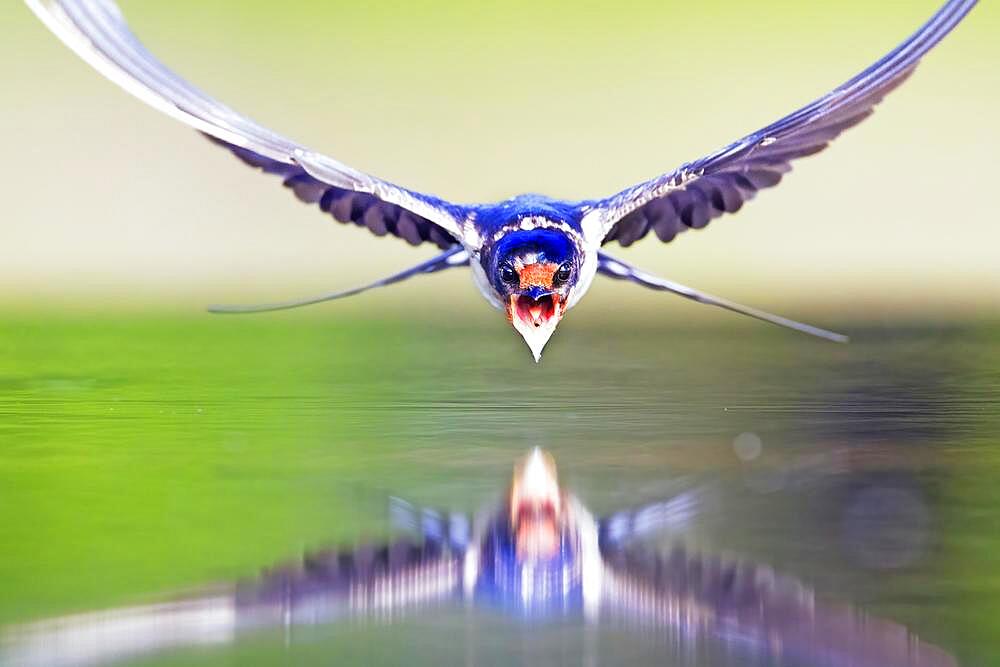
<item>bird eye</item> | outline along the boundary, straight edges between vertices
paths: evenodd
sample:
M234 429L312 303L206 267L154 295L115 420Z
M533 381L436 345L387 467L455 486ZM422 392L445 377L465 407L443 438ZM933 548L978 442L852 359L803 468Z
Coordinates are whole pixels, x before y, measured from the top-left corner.
M499 276L506 283L514 283L518 282L518 277L513 267L509 264L505 264L500 267Z
M570 278L571 274L571 267L570 263L566 262L561 265L556 272L554 277L557 283L566 283Z

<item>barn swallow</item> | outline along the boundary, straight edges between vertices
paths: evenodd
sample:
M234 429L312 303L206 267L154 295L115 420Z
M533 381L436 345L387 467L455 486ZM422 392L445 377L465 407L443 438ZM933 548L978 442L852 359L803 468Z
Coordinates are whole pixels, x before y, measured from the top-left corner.
M977 0L949 0L920 29L878 61L831 92L779 120L708 155L603 199L564 201L540 195L520 195L495 204L457 204L398 186L353 168L262 127L200 91L159 62L132 33L112 0L25 0L57 36L98 71L146 103L200 131L254 168L279 177L302 201L316 205L339 222L364 227L376 235L394 235L414 245L428 243L440 247L441 254L388 277L360 287L300 300L251 306L218 306L215 312L251 312L282 309L341 298L424 274L467 265L479 290L490 304L502 311L527 344L536 362L566 311L580 301L597 274L664 291L834 341L845 342L845 336L742 305L652 275L610 256L601 249L614 241L625 247L652 234L664 243L689 229L700 229L722 215L736 212L760 190L777 185L796 159L817 154L845 130L867 118L882 98L908 78L922 57L965 17Z
M956 667L952 655L920 639L895 622L862 614L848 605L825 601L802 583L762 565L689 549L683 541L712 494L703 487L688 488L666 499L595 518L580 499L560 485L553 458L537 448L518 463L505 493L475 516L420 507L395 498L389 507L393 525L412 536L385 543L310 552L298 562L271 567L257 577L157 604L73 615L10 628L0 634L0 664L63 666L100 664L188 646L230 643L270 628L284 628L287 642L294 638L293 628L367 617L390 622L408 613L425 617L458 609L498 612L543 629L548 621L579 619L585 629L599 623L636 630L641 636L670 638L682 647L712 640L741 658L731 664L805 664L838 667ZM666 536L674 542L669 549L656 546Z

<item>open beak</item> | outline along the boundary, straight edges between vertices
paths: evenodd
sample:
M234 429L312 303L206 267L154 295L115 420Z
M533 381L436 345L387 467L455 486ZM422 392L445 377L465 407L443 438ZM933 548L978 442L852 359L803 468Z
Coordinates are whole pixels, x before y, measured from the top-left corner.
M561 518L563 510L561 493L558 484L555 464L551 456L536 447L515 469L510 494L510 519L515 538L515 544L518 555L521 559L549 558L555 555L559 547Z
M564 310L564 306L558 294L550 293L534 298L526 294L511 296L508 306L508 316L514 327L522 337L530 349L536 362L540 360L541 354L543 349L554 332Z
M507 308L508 318L529 347L537 364L540 359L542 351L555 329L565 311L565 304L560 295L552 290L552 275L557 267L553 264L550 271L548 266L529 265L521 268L521 293L511 295Z

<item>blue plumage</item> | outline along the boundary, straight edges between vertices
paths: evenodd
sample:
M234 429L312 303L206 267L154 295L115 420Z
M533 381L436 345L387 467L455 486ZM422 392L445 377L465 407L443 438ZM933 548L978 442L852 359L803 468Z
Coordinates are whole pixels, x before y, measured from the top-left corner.
M529 346L536 360L564 313L584 295L597 272L840 342L846 337L740 305L650 275L609 256L599 248L615 241L626 247L652 232L666 243L685 230L702 228L724 214L736 212L759 191L777 185L796 159L818 153L845 130L869 117L880 100L909 77L920 59L966 16L977 0L948 0L924 26L876 63L826 95L775 122L711 154L604 199L568 202L528 193L494 204L457 204L406 189L350 167L274 133L212 99L162 65L134 38L113 0L25 0L56 35L102 73L145 102L195 128L226 147L246 163L277 176L304 202L316 204L340 222L363 226L375 234L397 236L414 245L433 243L445 252L436 257L371 285L295 302L215 310L243 312L285 308L339 298L421 274L467 265L486 300L504 312Z
M518 256L530 256L536 262L560 265L575 262L578 247L567 234L558 229L550 228L534 228L526 231L517 227L510 231L501 229L502 234L495 243L491 244L481 252L480 261L500 294L506 284L502 277L502 268L506 265L513 267Z
M582 234L581 221L583 213L582 203L560 200L538 194L522 194L498 203L474 205L468 208L475 214L475 225L483 236L491 235L506 227L526 218L542 218L568 225Z

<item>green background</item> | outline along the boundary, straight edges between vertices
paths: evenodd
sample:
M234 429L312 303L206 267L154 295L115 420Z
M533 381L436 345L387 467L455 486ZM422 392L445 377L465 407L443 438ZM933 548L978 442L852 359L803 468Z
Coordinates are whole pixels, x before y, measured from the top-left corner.
M804 3L365 2L213 2L122 2L134 30L163 61L216 97L281 133L381 177L458 201L496 201L524 191L576 198L603 196L696 158L780 117L856 74L916 29L936 9L936 1ZM391 272L431 253L336 224L190 131L125 94L68 51L19 3L8 1L0 11L5 38L0 50L5 103L0 109L7 158L0 165L6 203L0 248L0 301L132 305L168 301L189 308L229 299L267 299L356 284ZM768 306L847 308L851 317L974 314L1000 302L999 232L990 206L1000 128L1000 82L994 69L1000 56L1000 10L984 2L863 125L840 138L825 154L800 162L780 188L764 193L745 209L667 247L648 239L623 257L703 289ZM455 306L480 302L464 276L456 274L392 290L383 298L395 308L444 296ZM583 305L601 313L620 306L660 319L680 317L675 305L639 290L599 285ZM468 314L488 316L479 305Z

